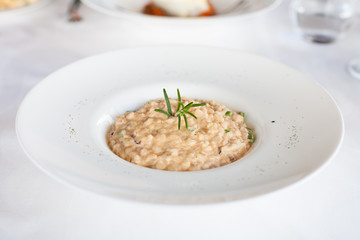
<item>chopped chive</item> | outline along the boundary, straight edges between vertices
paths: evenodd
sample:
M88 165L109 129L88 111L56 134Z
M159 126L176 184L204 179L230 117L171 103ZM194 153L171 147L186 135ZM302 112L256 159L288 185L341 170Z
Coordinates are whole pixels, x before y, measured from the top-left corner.
M230 132L230 130L229 129L225 129L224 128L225 132Z
M252 133L250 132L254 132L252 131L254 130L248 127L245 128L249 131L248 132Z
M232 113L231 111L228 111L224 114L227 116L231 117Z
M240 115L245 118L245 113L243 112L239 112Z
M248 136L249 141L250 143L254 143L255 141L255 136L253 134L249 133Z

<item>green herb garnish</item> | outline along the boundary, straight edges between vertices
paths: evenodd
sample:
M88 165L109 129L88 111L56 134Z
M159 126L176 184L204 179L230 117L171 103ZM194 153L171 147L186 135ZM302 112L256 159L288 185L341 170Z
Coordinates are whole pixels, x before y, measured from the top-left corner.
M224 128L225 132L230 132L230 130L229 129L225 129Z
M248 132L252 133L253 131L254 130L248 127L245 128L249 131Z
M227 116L231 117L232 113L231 111L228 111L224 114Z
M171 116L172 115L172 111L169 99L166 91L164 87L163 92L166 103L169 115Z
M250 143L254 143L255 141L255 136L253 134L253 129L252 129L248 127L245 128L248 130L248 138Z
M255 136L249 132L248 137L250 143L254 143L255 141Z
M245 118L245 113L243 112L239 112L240 115Z
M163 110L159 109L155 109L155 111L166 114L166 115L171 116L173 116L171 114Z
M167 107L167 112L163 110L159 109L155 109L155 111L165 114L168 116L174 116L178 118L178 128L180 131L181 125L181 117L183 117L185 123L186 129L189 129L187 116L185 115L187 114L197 119L197 118L193 113L189 112L190 108L202 106L206 105L206 103L195 104L191 102L185 106L181 100L181 97L179 89L177 89L178 103L177 109L175 113L173 115L172 111L169 98L165 89L163 89L164 96Z

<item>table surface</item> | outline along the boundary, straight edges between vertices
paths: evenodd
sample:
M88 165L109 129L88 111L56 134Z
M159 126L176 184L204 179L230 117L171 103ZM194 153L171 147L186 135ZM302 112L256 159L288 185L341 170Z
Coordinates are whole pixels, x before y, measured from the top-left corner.
M290 3L286 0L277 8L265 14L204 26L172 27L155 25L107 16L83 6L80 11L84 18L83 22L73 23L67 22L66 12L69 1L55 1L38 11L11 18L0 18L0 239L232 239L360 239L360 149L358 137L360 133L360 81L353 78L346 72L346 63L351 59L360 55L360 24L356 23L346 36L333 44L323 45L308 43L296 34L289 15ZM21 150L15 134L15 119L17 108L28 91L46 76L59 68L83 57L127 47L166 44L186 44L224 47L261 55L286 64L304 73L323 86L334 98L341 110L345 121L345 136L341 149L327 166L309 179L288 189L254 199L224 204L197 206L167 206L135 203L110 199L66 186L49 177L35 166Z

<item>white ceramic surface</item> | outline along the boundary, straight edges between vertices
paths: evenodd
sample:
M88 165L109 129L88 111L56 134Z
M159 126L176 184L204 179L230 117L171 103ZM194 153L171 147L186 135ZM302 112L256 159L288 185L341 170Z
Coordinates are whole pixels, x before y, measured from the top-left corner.
M107 14L119 17L125 17L137 20L141 20L147 22L158 22L175 24L173 23L192 23L190 24L205 22L212 22L215 20L223 19L233 17L241 17L255 14L256 13L262 13L278 6L281 0L213 0L211 1L214 7L217 12L217 16L208 17L188 18L166 17L153 16L142 14L143 7L150 1L146 0L82 0L83 3L96 10Z
M271 192L286 187L308 176L327 162L336 152L343 138L343 121L338 108L330 96L316 83L297 71L280 64L261 57L223 49L198 47L169 46L126 49L84 59L61 69L49 76L30 91L19 108L17 116L16 127L18 138L24 150L34 163L53 177L77 187L111 197L160 203L181 204L200 204L245 199ZM172 172L150 169L138 166L121 159L110 151L105 142L105 131L114 120L115 116L129 110L135 109L150 99L161 98L164 86L171 97L176 97L176 88L180 89L183 96L194 98L211 99L228 106L236 111L244 111L247 115L247 121L253 125L256 131L257 140L250 153L240 160L220 168L195 172Z

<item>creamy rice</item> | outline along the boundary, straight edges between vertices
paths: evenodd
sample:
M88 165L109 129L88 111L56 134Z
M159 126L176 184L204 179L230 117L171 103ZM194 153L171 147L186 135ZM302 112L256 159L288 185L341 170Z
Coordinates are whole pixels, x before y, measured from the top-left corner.
M205 101L206 105L190 109L190 112L196 115L197 119L188 116L189 129L185 128L184 120L181 121L181 130L178 129L178 118L154 111L156 109L162 109L166 110L166 102L162 99L150 101L134 112L127 112L123 115L117 116L116 121L109 129L106 136L107 142L111 150L120 157L134 164L151 168L174 171L190 171L201 170L219 167L235 161L239 159L247 153L252 145L249 139L249 129L246 124L243 115L232 111L224 106L211 101ZM190 102L199 103L203 103L201 101L184 98L182 100L185 105ZM176 109L178 101L175 99L170 99L172 109Z

